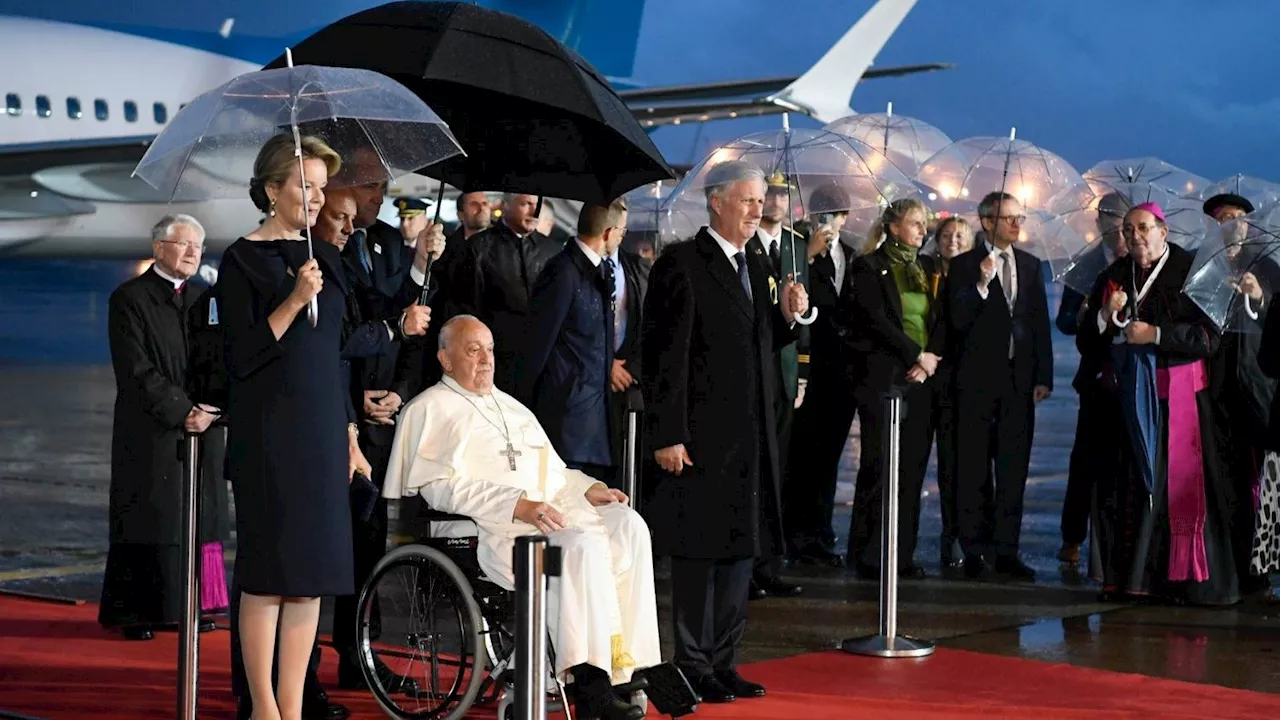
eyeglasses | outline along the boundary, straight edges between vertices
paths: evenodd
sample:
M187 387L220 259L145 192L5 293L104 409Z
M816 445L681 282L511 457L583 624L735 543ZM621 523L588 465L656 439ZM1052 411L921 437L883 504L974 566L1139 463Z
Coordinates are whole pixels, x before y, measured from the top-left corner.
M202 253L204 248L203 243L193 243L184 240L180 241L166 240L161 240L160 243L174 245L179 249L184 252L194 247L197 253Z
M1160 226L1156 224L1143 223L1138 225L1126 224L1122 230L1123 234L1127 237L1132 237L1138 234L1145 236Z
M1025 222L1027 216L1019 214L1020 215L1005 215L995 216L991 218L997 221L1004 220L1013 225L1020 225Z

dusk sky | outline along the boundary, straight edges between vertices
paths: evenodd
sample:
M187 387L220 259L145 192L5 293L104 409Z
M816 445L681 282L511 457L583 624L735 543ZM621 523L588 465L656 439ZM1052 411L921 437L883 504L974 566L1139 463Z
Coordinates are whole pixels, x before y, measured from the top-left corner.
M954 139L977 135L1007 135L1012 124L1021 138L1058 152L1083 172L1099 160L1154 155L1213 180L1237 172L1280 181L1280 88L1272 71L1280 62L1274 36L1280 21L1280 3L1245 0L921 0L877 59L880 65L951 61L957 69L907 78L871 80L856 90L854 108L876 113L893 100L896 112L933 122ZM870 0L486 0L483 4L524 15L544 24L572 25L577 46L608 75L629 64L633 79L646 84L688 83L801 73L874 3ZM377 4L376 0L225 0L215 3L192 0L0 0L0 12L92 23L222 50L233 45L248 59L271 59L286 44L335 19ZM696 128L689 126L659 130L654 137L673 163L695 162L716 143L756 130L779 127L779 118L709 123L695 147ZM226 16L237 19L231 41L221 41L214 33Z

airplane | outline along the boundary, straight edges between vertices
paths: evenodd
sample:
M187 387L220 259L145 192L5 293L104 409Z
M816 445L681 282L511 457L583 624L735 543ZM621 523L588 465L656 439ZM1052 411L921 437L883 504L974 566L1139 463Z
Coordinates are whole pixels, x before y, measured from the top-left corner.
M217 254L260 219L247 197L172 204L130 173L150 142L190 99L243 73L256 71L290 45L331 22L376 4L377 0L312 0L308 3L235 0L209 5L157 0L110 4L89 0L0 0L0 67L10 68L0 87L0 256L37 257L137 258L147 255L148 229L165 213L184 212L197 216L206 227L208 252ZM607 76L645 127L791 112L807 114L825 123L851 114L850 101L856 85L864 78L891 77L951 67L940 63L876 69L871 63L918 0L879 0L808 70L799 76L647 88L632 77L645 0L546 0L484 0L478 4L525 17L576 50ZM435 182L412 174L393 183L390 195L434 195Z

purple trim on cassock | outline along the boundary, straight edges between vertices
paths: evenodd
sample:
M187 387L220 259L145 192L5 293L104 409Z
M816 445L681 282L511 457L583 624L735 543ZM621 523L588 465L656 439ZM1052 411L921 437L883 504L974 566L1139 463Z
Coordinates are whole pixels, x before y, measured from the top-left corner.
M202 545L201 564L200 607L202 611L215 611L229 608L229 602L225 572L223 549L221 542L209 542Z
M1202 582L1210 578L1204 538L1206 510L1204 456L1196 393L1207 388L1207 370L1203 359L1193 363L1158 369L1157 375L1158 393L1168 403L1167 473L1167 497L1171 535L1168 580Z

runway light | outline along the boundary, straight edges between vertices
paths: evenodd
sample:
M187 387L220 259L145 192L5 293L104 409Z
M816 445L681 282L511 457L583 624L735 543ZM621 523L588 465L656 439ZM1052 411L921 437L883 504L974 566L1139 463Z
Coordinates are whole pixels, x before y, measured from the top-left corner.
M1033 188L1027 185L1023 185L1014 193L1024 206L1029 203L1033 194Z
M936 193L930 192L927 196L930 201L935 201L938 197Z
M30 192L30 198L34 198L38 197L39 192L34 190Z
M944 199L952 199L956 197L957 193L954 187L949 183L943 183L939 184L938 190Z
M968 198L970 193L968 187L962 187L960 192L960 196L964 198Z
M732 119L737 117L738 113L735 111L731 111L728 116Z

